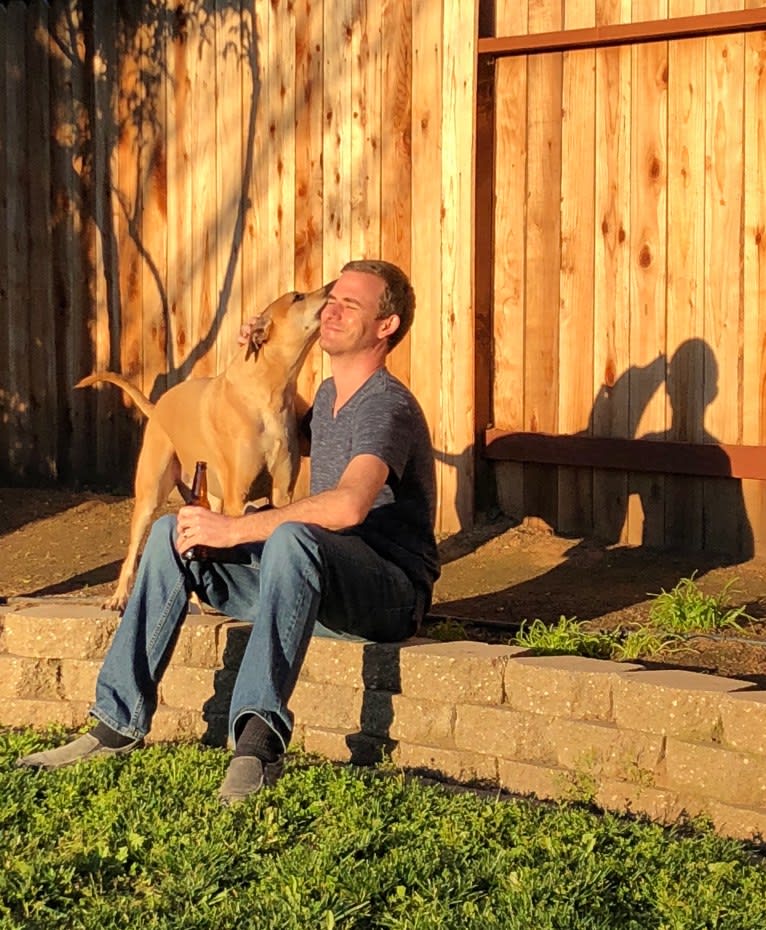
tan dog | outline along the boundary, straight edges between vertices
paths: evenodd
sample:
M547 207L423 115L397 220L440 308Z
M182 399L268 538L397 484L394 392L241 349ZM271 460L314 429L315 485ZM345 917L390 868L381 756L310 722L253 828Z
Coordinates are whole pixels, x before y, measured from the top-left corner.
M172 387L154 405L132 383L112 372L96 372L77 383L79 389L105 380L122 388L148 418L135 475L135 504L131 522L129 546L114 593L103 606L123 611L132 585L139 548L155 510L166 500L175 485L186 501L190 498L188 486L197 460L208 462L208 491L221 501L225 514L241 514L251 485L265 467L272 478L272 502L278 507L291 499L299 465L299 452L295 410L296 388L298 373L319 332L319 316L332 287L331 283L309 294L289 292L272 303L258 318L248 341L219 376L191 379Z

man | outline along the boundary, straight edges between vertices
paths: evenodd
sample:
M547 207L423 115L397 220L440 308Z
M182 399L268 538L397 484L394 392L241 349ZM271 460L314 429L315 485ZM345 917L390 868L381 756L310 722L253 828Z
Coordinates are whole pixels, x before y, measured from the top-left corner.
M397 641L413 635L430 603L432 586L439 573L433 526L435 506L434 463L428 427L414 396L385 369L386 355L407 333L414 315L414 292L402 270L384 261L355 261L345 265L321 314L320 345L330 357L332 376L320 386L310 416L311 452L311 495L286 506L232 517L189 505L154 523L141 560L135 586L100 672L92 714L98 721L92 730L67 745L21 758L20 765L52 769L97 756L126 754L136 748L148 732L156 709L158 684L168 662L192 592L227 615L249 620L253 625L232 693L229 727L235 750L219 795L224 804L240 801L263 785L266 766L278 762L290 741L293 720L287 706L313 631L321 630L377 641ZM237 550L237 562L186 561L182 554L195 545Z

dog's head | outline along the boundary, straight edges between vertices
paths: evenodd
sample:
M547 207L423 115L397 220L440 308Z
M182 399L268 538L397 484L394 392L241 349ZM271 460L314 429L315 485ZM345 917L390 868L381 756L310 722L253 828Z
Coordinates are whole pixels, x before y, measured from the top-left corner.
M319 317L335 282L334 281L310 293L291 291L281 296L266 308L257 318L251 330L247 344L245 358L249 359L252 355L257 356L262 346L267 343L276 345L289 356L309 348L318 336L320 321Z

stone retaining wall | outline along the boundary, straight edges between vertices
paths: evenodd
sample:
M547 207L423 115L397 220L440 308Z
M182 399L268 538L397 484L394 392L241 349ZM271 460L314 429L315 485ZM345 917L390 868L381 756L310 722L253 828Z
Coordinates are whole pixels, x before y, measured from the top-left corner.
M445 779L496 786L520 794L593 801L604 808L644 814L663 822L673 822L683 813L708 815L720 832L744 839L766 836L766 694L745 682L685 671L649 670L640 665L567 657L529 657L519 648L468 642L442 643L419 639L389 646L313 639L291 704L296 720L296 740L307 750L335 760L374 761L384 749L400 767ZM54 722L75 728L85 722L98 668L119 619L91 604L43 599L0 607L0 725L41 727ZM162 684L152 740L202 738L216 745L225 743L228 699L249 626L214 615L189 615Z

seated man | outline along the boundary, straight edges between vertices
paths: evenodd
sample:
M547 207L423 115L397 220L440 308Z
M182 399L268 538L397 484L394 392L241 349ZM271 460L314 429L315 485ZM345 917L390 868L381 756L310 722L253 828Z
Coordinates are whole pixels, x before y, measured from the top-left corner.
M387 354L408 331L414 315L414 292L402 270L384 261L355 261L345 265L321 314L320 345L330 357L332 376L319 387L310 416L311 450L311 495L283 507L232 517L189 505L155 522L147 540L133 591L98 676L92 714L98 722L90 732L65 745L19 759L23 766L53 769L98 756L124 754L136 748L149 731L157 703L158 685L170 658L192 592L227 615L253 622L233 691L228 724L235 751L219 793L224 804L240 800L263 786L265 766L278 761L290 741L293 719L287 706L315 625L377 641L398 641L413 635L429 606L433 584L440 571L433 529L435 509L434 461L427 423L413 395L384 368ZM193 546L237 547L237 561L187 561L182 555Z

